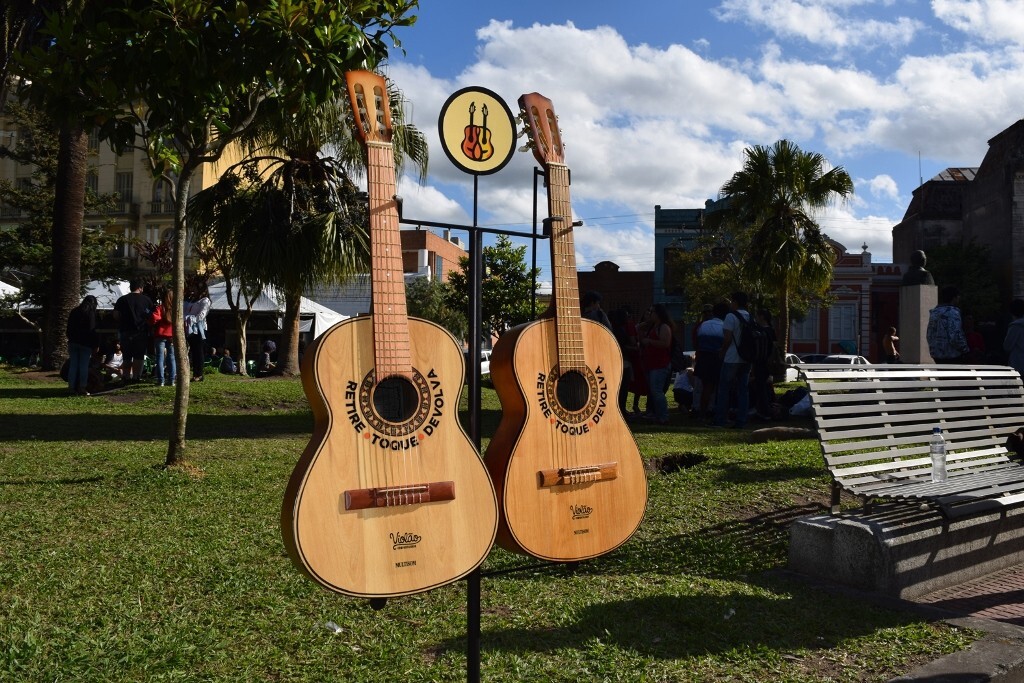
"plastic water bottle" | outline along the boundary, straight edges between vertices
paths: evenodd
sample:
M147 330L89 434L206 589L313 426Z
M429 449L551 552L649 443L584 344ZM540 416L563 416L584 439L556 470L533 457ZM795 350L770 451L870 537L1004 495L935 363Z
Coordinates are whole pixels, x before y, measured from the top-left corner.
M945 441L940 427L934 427L930 442L930 453L932 465L931 478L931 482L943 482L947 480L946 459L946 450Z

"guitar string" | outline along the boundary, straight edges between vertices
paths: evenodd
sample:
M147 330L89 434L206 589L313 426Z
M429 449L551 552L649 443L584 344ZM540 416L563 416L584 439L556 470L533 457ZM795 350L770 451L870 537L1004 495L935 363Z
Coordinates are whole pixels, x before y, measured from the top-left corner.
M372 207L374 199L374 178L372 174L373 156L372 148L367 136L372 132L368 124L369 104L366 97L366 91L362 83L355 83L350 86L349 93L358 134L364 144L367 155L368 208ZM360 486L365 490L375 490L383 480L383 468L378 458L373 457L373 445L369 438L370 432L367 426L366 441L361 447L367 452L367 457L359 457L360 477ZM371 236L371 299L374 288L372 266L377 249L373 240L374 228L371 210L370 228ZM374 322L371 317L370 338L370 346L372 350L375 335ZM353 356L362 369L362 353L354 349ZM379 495L375 492L373 505L377 504ZM371 316L375 308L371 305ZM361 385L358 392L362 393Z
M556 345L559 379L563 380L568 372L585 372L585 362L583 352L572 220L572 213L568 187L568 167L559 163L548 163L549 216L562 218L552 221L551 247L554 278ZM557 439L559 449L558 464L567 469L575 468L580 462L576 437Z
M377 384L390 376L398 375L411 380L410 344L400 243L395 202L395 175L391 143L367 142L371 237L371 295L373 302L374 365ZM410 504L409 495L402 487L415 482L411 476L411 448L394 451L380 449L388 505Z

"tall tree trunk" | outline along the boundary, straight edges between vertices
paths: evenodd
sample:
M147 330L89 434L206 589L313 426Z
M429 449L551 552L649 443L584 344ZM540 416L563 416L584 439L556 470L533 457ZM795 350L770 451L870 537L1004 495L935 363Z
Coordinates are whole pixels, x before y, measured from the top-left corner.
M287 376L293 376L299 374L298 350L300 318L301 290L288 290L283 293L285 300L285 309L283 325L282 344L278 351L277 371L281 374Z
M784 283L781 291L779 304L780 308L779 317L781 329L779 337L782 342L782 349L784 354L790 353L789 338L791 325L790 320L789 293L789 285Z
M81 294L81 258L87 164L88 138L81 121L64 124L60 129L52 231L52 270L43 328L43 344L41 362L44 369L51 370L60 368L67 356L66 326L69 313L79 302Z
M173 341L177 362L176 388L173 415L173 425L164 466L173 466L184 459L187 416L190 393L190 380L192 374L186 340L183 311L185 272L185 260L188 244L187 226L185 216L193 167L185 164L179 177L175 191L175 217L173 250L174 266L173 275L174 305L173 318L175 322L173 332Z
M239 342L238 357L239 373L249 377L246 357L247 351L247 325L251 315L251 309L244 311L236 311L236 330L238 334Z

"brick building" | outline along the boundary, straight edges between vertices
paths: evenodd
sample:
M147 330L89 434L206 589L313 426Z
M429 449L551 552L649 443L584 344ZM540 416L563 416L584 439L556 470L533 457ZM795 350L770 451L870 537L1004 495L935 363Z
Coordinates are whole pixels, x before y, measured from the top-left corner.
M989 148L979 167L948 168L916 189L902 221L893 228L893 258L897 264L908 264L913 250L929 250L941 245L964 245L972 243L988 248L992 268L1005 301L1024 296L1024 120L1020 120L989 140Z

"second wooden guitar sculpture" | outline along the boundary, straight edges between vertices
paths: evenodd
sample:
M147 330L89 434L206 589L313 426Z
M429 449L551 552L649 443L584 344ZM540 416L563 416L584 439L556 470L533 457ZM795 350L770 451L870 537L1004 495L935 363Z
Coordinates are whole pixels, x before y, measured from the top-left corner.
M546 169L553 273L553 316L514 328L500 337L491 357L490 373L501 402L503 417L484 457L498 493L500 517L498 541L505 548L551 561L574 561L597 557L621 545L637 530L645 512L647 492L646 476L639 451L616 401L622 377L623 360L616 338L604 326L580 316L568 174L554 111L549 100L536 93L520 97L535 156Z

